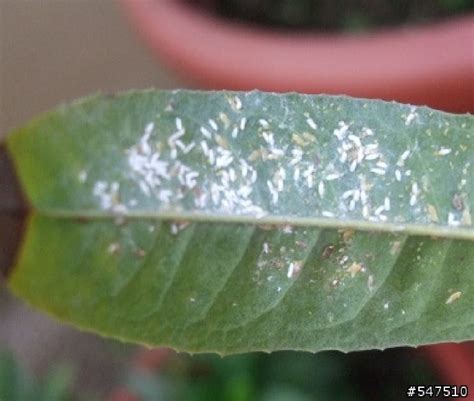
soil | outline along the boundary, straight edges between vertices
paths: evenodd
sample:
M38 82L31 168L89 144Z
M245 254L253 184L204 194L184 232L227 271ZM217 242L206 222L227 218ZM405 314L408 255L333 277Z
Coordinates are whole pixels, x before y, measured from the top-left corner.
M222 16L233 20L276 28L325 30L332 31L363 31L381 27L423 23L439 20L455 15L474 11L474 0L196 0L185 0L196 5L196 4Z

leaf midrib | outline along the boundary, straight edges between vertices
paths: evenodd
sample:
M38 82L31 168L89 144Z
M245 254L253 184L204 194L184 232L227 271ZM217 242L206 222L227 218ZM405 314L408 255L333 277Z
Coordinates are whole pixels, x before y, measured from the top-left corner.
M173 212L158 213L142 212L129 212L122 214L100 211L75 211L55 209L54 211L46 210L34 211L33 214L55 219L83 219L87 220L100 219L113 219L122 218L126 220L154 219L162 221L184 221L202 223L244 224L259 225L282 226L289 225L297 227L315 227L339 229L351 229L363 231L389 233L397 233L410 235L469 240L474 240L474 231L471 227L463 226L447 226L431 224L396 223L390 222L374 222L362 220L315 217L302 217L275 215L260 217L240 215L226 215L199 213Z

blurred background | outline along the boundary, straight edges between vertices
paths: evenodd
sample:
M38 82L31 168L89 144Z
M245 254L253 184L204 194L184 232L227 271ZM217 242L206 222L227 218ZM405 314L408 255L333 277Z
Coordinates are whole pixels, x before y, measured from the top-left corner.
M455 355L459 350L448 348L439 354L402 349L346 354L326 352L315 355L282 351L271 355L255 354L225 358L210 356L189 357L162 350L148 351L138 347L100 338L60 324L14 299L0 285L0 401L31 400L229 400L324 400L402 399L404 389L411 383L455 383L448 381L443 364L450 364L452 360L441 361L446 352ZM299 46L293 41L277 45L263 42L254 32L244 36L251 42L235 43L244 58L248 56L249 43L256 46L254 53L264 48L262 57L252 57L264 65L267 81L250 65L234 70L237 58L223 63L220 59L232 56L213 46L224 46L223 38L242 35L240 28L212 22L222 5L212 1L199 1L210 8L210 14L197 17L197 28L205 26L199 41L209 44L216 55L215 63L204 63L195 56L208 57L208 48L196 48L190 38L192 13L185 12L181 15L171 8L171 14L164 17L151 9L136 7L139 1L85 0L0 0L0 138L35 115L66 101L98 91L109 93L134 88L224 88L285 90L280 73L295 67L287 63L281 52ZM473 28L472 18L461 17L460 27L445 40L439 32L413 39L418 47L432 36L441 48L426 51L424 57L429 59L429 52L437 54L456 38L457 45L464 46L461 59L452 64L439 60L439 66L425 73L414 68L405 73L416 78L402 94L396 82L388 80L382 92L372 88L364 90L360 82L330 87L325 84L332 76L321 75L313 82L291 80L290 74L302 76L308 72L287 72L289 88L302 91L340 93L426 103L453 111L474 111L474 79ZM334 55L347 50L344 38L333 47L323 40L321 52ZM358 32L371 24L357 12L350 21L349 30ZM358 63L357 49L350 48L360 80L367 80L375 70L364 71ZM261 16L246 1L252 25ZM273 53L279 54L281 69L271 67ZM454 14L462 1L452 0L449 15ZM299 12L290 10L292 30ZM473 1L463 2L468 11L473 9ZM396 38L390 36L392 46L400 46ZM233 11L242 19L242 7ZM418 81L423 81L416 93L413 88ZM232 3L223 12L227 19ZM425 85L433 85L428 97ZM435 74L443 74L448 77L442 80ZM157 40L165 31L170 35ZM280 13L270 21L282 19ZM159 20L152 29L153 17ZM409 35L404 37L408 44L412 39ZM312 22L304 19L305 28ZM300 46L304 53L307 41Z
M171 72L155 61L136 35L132 33L117 3L110 0L80 0L76 1L46 0L0 0L0 137L2 138L12 129L19 126L35 115L66 101L98 91L107 92L146 87L169 88L187 86ZM59 324L46 316L36 312L14 299L0 285L0 348L11 351L22 366L37 377L42 377L61 362L69 362L76 371L77 385L86 392L96 393L103 397L120 381L129 352L133 352L133 347L111 344L102 339Z

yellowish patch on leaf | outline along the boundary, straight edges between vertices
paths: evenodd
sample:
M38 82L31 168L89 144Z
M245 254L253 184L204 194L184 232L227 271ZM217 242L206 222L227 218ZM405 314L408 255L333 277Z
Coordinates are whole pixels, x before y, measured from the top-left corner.
M359 263L353 262L350 267L346 270L351 274L351 276L353 279L357 273L361 271L363 266Z
M437 210L434 205L428 204L427 209L428 215L430 219L430 221L434 222L438 222L439 220Z
M461 223L464 225L472 225L472 220L470 212L468 207L465 207L465 209L463 211Z
M216 135L215 139L218 145L225 149L228 149L229 147L229 145L226 139L219 135Z
M397 254L400 251L401 247L401 242L399 241L394 241L392 244L390 251L390 254L393 255Z
M342 238L345 243L347 243L351 242L352 239L354 234L355 234L355 231L351 229L347 229L342 232Z
M450 304L454 302L460 298L462 294L462 292L460 291L456 291L458 292L455 292L449 296L445 303L448 304Z

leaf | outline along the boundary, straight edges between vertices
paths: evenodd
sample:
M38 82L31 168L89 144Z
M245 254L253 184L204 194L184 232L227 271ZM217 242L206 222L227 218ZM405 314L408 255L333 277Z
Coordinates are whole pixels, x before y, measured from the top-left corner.
M8 147L29 200L33 206L24 243L8 285L20 297L60 319L100 334L151 345L164 345L191 352L215 351L224 354L257 350L295 349L316 351L326 349L354 350L474 339L474 232L470 211L473 195L473 118L469 115L452 115L421 107L343 97L288 94L174 91L147 91L112 96L97 96L63 106L31 122L8 138Z

